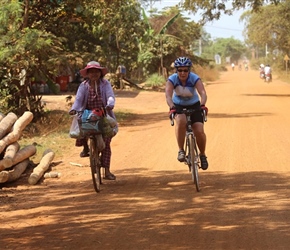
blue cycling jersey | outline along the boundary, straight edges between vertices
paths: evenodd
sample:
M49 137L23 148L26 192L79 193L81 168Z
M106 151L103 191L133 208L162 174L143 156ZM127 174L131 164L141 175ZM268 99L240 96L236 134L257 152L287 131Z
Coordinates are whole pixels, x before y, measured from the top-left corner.
M199 101L199 97L195 87L196 83L200 78L199 76L191 72L190 72L186 82L186 86L183 86L178 77L177 73L172 74L168 79L173 85L174 87L174 91L172 99L173 103L178 105L187 106L193 105Z

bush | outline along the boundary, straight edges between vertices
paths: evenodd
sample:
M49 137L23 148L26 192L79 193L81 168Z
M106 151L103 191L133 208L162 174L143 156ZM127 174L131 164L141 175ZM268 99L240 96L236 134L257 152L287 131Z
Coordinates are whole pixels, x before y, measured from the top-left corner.
M145 85L145 86L150 87L159 87L164 85L166 81L163 76L156 74L158 73L153 73L155 74L150 75L148 79L146 80Z
M199 65L194 65L193 70L193 72L197 74L204 82L207 81L216 81L219 77L219 70L215 67L206 66L208 67L202 67Z

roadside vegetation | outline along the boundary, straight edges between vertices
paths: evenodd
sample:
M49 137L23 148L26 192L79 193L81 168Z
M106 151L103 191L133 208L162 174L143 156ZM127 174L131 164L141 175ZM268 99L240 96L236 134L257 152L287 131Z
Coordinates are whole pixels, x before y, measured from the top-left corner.
M74 81L76 73L89 61L96 60L107 67L113 74L119 65L124 65L128 71L126 77L137 85L142 83L153 88L160 88L165 82L167 77L172 71L172 62L179 56L189 56L194 63L193 70L199 74L205 82L214 80L218 78L218 72L225 69L225 65L230 61L251 60L251 66L256 67L261 62L271 64L276 72L285 68L284 56L289 54L289 20L290 0L282 1L238 0L221 2L213 0L191 0L181 1L179 5L159 11L148 8L155 1L143 0L114 0L86 1L82 0L50 1L22 1L0 0L0 113L14 112L19 115L28 110L34 114L34 121L39 120L45 116L45 109L43 105L41 92L36 88L45 86L52 93L57 93L58 89L55 84L58 76L68 76L70 81ZM233 10L247 7L250 2L252 11L245 12L241 19L246 21L245 34L245 42L240 41L233 38L213 38L203 30L203 25L207 22L226 14L231 14ZM188 19L183 14L185 10L194 14L198 11L202 12L203 19L198 23ZM215 65L215 55L221 56L221 64ZM267 46L266 54L262 51Z

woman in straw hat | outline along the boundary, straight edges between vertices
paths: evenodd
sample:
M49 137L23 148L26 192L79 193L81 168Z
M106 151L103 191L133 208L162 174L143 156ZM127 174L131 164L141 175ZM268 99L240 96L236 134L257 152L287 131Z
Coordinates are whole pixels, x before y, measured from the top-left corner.
M115 119L116 119L113 110L115 103L115 97L111 85L109 81L103 78L108 71L107 68L103 67L96 61L90 61L84 69L80 70L80 73L86 80L81 83L76 94L75 101L69 113L74 114L76 110L77 112L87 109L91 110L105 107L109 115ZM101 164L105 169L105 179L114 180L116 179L115 175L110 172L111 150L111 137L104 138L105 145L105 149L101 153ZM87 137L83 139L76 139L76 146L83 146L83 150L80 154L80 157L89 157L89 150Z

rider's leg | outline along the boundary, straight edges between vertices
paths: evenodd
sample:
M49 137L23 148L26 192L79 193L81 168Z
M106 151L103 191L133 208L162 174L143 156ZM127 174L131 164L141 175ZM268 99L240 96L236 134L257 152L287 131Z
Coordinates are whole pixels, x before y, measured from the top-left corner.
M176 126L175 127L175 133L177 141L178 146L179 148L178 157L177 157L179 161L183 162L185 159L184 144L185 140L186 128L186 118L185 114L176 114L175 117Z
M83 138L81 139L77 139L75 145L78 147L83 146L83 150L80 154L80 157L88 157L89 155L89 151L88 140L87 138Z
M175 117L176 126L175 127L175 133L177 141L178 146L180 150L183 149L184 149L185 136L186 132L186 118L185 114L176 114Z
M110 143L112 138L104 138L105 146L105 147L101 153L101 166L104 167L105 171L105 178L111 180L115 180L116 178L114 174L110 171L111 155L112 155Z
M197 122L193 124L193 130L197 140L197 144L200 151L200 155L199 155L201 163L201 167L204 171L205 170L208 168L208 163L207 158L205 154L206 142L206 135L204 132L204 127L203 123L199 122Z
M198 147L201 155L205 155L206 143L206 135L204 131L204 124L200 122L197 122L192 125L192 126L194 133L196 137Z

